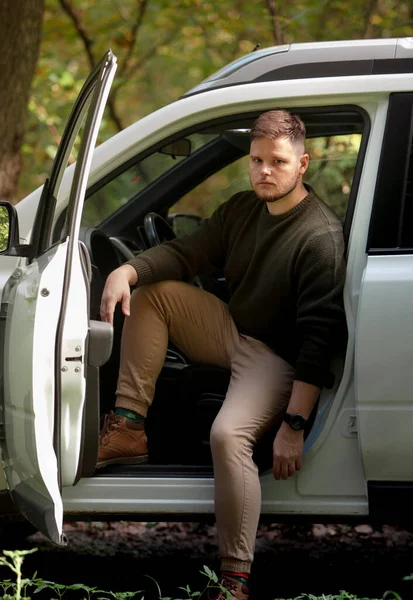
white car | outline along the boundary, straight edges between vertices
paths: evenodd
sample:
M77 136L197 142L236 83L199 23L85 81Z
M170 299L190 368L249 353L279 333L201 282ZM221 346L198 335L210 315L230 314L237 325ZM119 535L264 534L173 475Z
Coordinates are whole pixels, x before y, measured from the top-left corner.
M256 461L261 472L263 517L276 521L288 517L332 521L349 520L400 522L411 519L413 483L413 38L285 45L256 51L230 64L173 103L140 120L95 149L98 129L116 67L116 58L109 52L88 78L71 115L49 180L16 206L0 203L3 218L7 218L9 235L0 253L1 443L0 515L19 511L56 544L66 544L62 521L72 519L196 520L213 513L213 475L208 436L211 423L222 402L228 382L228 371L190 363L177 348L170 346L147 422L150 463L136 466L112 466L95 471L101 415L114 406L122 315L118 308L114 326L99 321L99 301L107 273L146 248L194 228L235 191L247 185L245 161L249 146L248 131L253 120L262 112L278 106L297 112L306 123L311 162L307 180L342 217L347 249L347 275L344 297L348 331L348 346L332 363L332 387L322 390L306 434L303 470L284 482L273 480L271 438L262 440L256 447ZM226 299L224 274L201 275L194 283ZM67 167L69 156L77 153L77 162Z

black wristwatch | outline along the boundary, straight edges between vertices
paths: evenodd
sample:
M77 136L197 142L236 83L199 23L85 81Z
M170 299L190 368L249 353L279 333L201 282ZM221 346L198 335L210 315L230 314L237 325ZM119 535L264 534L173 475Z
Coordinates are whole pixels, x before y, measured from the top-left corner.
M283 417L283 420L290 425L291 428L296 431L304 430L306 426L307 422L307 418L306 420L301 414L293 414L285 413Z

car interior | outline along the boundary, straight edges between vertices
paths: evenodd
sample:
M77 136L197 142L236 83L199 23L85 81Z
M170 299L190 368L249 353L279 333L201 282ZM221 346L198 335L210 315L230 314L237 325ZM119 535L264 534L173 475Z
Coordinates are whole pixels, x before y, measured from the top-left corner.
M150 247L192 231L222 202L226 200L235 192L249 187L247 163L249 148L249 130L259 111L210 121L169 138L134 157L88 189L84 208L80 238L88 250L92 265L92 278L90 298L90 319L99 320L99 306L104 283L109 273L123 263ZM213 475L209 438L211 425L224 400L230 377L230 371L211 365L193 364L179 349L170 344L146 423L149 451L149 463L142 465L111 465L94 472L94 476L145 476L156 475L204 477ZM310 167L304 179L341 217L347 244L369 128L367 114L355 105L312 108L294 109L306 124ZM123 316L118 306L114 320L114 343L110 359L100 370L100 417L114 408ZM256 445L253 457L261 473L272 468L272 447L275 431L270 431ZM194 283L225 301L228 297L223 273L199 274ZM333 364L332 385L337 386L343 367L346 348ZM98 431L94 432L95 438L84 452L96 452ZM317 404L310 418L305 437L309 435L317 412Z

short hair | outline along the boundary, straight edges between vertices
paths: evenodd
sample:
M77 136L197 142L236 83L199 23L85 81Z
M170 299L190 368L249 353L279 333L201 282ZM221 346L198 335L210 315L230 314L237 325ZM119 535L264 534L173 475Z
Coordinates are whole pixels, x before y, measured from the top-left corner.
M276 109L261 114L252 125L250 132L250 138L251 142L257 138L261 138L276 139L280 137L288 138L291 144L301 145L305 148L306 131L304 123L298 115L287 111L283 109Z

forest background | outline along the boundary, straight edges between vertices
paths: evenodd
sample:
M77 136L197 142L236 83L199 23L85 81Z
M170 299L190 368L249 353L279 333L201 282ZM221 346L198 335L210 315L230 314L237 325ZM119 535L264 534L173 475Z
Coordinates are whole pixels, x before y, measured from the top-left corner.
M413 36L413 2L409 0L291 0L285 3L274 0L0 0L0 53L3 67L0 71L0 197L15 203L45 181L72 105L90 69L110 47L117 56L119 65L99 136L99 143L148 113L179 98L181 94L227 63L249 52L259 43L262 48L276 44L330 40Z

